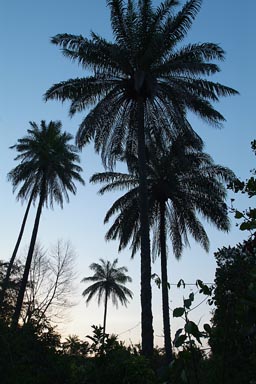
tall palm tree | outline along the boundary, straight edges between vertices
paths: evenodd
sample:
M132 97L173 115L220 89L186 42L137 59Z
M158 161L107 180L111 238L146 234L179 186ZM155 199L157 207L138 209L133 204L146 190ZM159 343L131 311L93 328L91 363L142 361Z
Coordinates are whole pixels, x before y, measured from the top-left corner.
M35 197L33 193L31 193L26 210L24 215L19 233L13 252L4 277L1 290L0 293L0 308L1 308L5 299L5 294L9 284L10 278L10 277L14 264L17 254L23 235L27 220L31 205ZM18 193L17 199L23 199L23 197L19 194ZM15 185L14 188L15 190Z
M52 43L60 46L64 55L80 64L85 69L92 70L92 76L67 80L52 86L45 94L45 99L71 100L70 115L92 108L80 125L76 138L78 145L82 147L93 139L96 151L100 152L105 165L112 166L123 147L127 153L137 151L139 166L139 175L141 254L142 350L145 355L153 355L153 334L151 300L151 266L147 195L145 142L159 134L168 136L182 127L192 130L186 118L187 109L193 111L206 121L218 127L225 119L210 103L218 101L219 97L235 94L236 90L210 81L205 78L219 71L219 67L211 61L224 59L224 52L218 45L211 43L190 44L183 47L178 46L184 37L185 38L200 8L202 0L188 0L180 10L176 13L177 0L164 0L157 8L153 7L151 0L106 0L111 14L111 22L114 39L111 43L92 31L90 38L68 34L59 34L52 38Z
M162 301L165 349L167 360L171 360L172 354L170 327L167 268L167 256L166 239L168 234L171 240L174 254L177 259L181 257L184 246L189 245L188 234L192 235L196 241L200 243L207 252L209 248L209 239L200 221L200 216L211 222L220 230L226 231L230 228L225 201L226 193L223 182L230 182L234 177L233 172L226 168L214 164L210 156L202 152L202 143L194 139L189 142L187 137L179 135L168 149L151 148L147 174L148 190L149 222L154 234L153 251L160 253L161 259ZM116 215L114 222L108 231L106 236L107 240L119 238L119 251L131 243L133 257L140 245L139 208L139 181L137 160L135 161L128 174L109 172L92 175L91 182L106 183L99 191L102 195L107 191L128 189L128 191L114 203L105 216L105 223Z
M74 180L84 184L84 181L80 174L82 168L78 165L79 159L76 147L69 143L72 138L70 134L61 131L61 122L57 121L51 121L47 125L45 121L41 121L40 127L34 122L30 122L31 128L26 136L18 140L18 143L11 147L16 150L18 154L15 159L21 162L9 174L9 178L15 187L21 185L19 193L25 198L31 196L39 198L35 220L21 284L13 317L13 325L16 326L19 319L30 268L36 241L39 225L42 210L44 206L53 208L53 203L57 202L62 208L64 200L69 201L68 192L76 194L76 188Z
M117 267L118 259L114 259L113 263L100 259L100 263L93 263L88 267L94 272L93 276L86 277L82 279L82 282L90 282L94 283L83 291L82 295L87 298L85 303L89 303L93 297L98 296L98 303L99 305L103 299L104 303L103 333L103 345L104 343L106 328L107 307L108 301L111 297L114 305L118 306L118 300L123 305L127 305L128 301L127 297L132 298L134 294L124 285L127 283L132 281L131 277L127 275L128 269L125 267Z

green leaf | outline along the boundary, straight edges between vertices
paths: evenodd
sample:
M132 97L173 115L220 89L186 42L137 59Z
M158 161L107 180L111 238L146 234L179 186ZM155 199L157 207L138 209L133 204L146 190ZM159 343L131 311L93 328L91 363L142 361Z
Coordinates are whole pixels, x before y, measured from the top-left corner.
M175 334L175 337L173 343L175 344L183 330L182 328L181 328L177 330Z
M183 316L183 315L185 311L186 310L182 307L178 307L177 309L176 307L173 311L173 317L179 317Z
M240 230L244 231L245 230L250 230L251 229L250 224L249 222L243 222L240 226Z
M204 285L203 289L200 291L205 295L210 296L211 294L211 289L206 285Z
M243 213L239 211L236 210L235 217L237 219L241 219L243 217Z
M185 331L189 334L195 337L197 341L201 344L200 338L202 335L198 328L198 326L192 321L188 321L185 326Z
M194 293L190 293L189 298L192 303L194 300Z
M207 324L203 324L205 325L203 326L205 331L209 334L211 333L211 329L210 325L206 323Z
M185 325L185 331L190 334L194 335L194 333L199 333L199 330L197 325L192 321L188 321Z
M197 280L196 283L197 286L201 288L199 291L199 293L202 293L208 296L212 295L211 294L211 289L205 284L200 280Z
M180 279L177 285L178 288L182 287L180 286L182 285L184 289L185 287L185 283L183 279Z
M188 309L190 309L190 307L192 303L190 299L184 299L184 306Z
M255 209L250 209L248 213L248 216L252 219L256 219L256 209L254 208Z
M248 193L249 197L255 196L256 192L256 179L253 177L251 177L247 182L246 186L246 190Z
M186 335L180 335L177 339L175 343L174 343L177 348L181 346L182 346L185 341L187 337Z

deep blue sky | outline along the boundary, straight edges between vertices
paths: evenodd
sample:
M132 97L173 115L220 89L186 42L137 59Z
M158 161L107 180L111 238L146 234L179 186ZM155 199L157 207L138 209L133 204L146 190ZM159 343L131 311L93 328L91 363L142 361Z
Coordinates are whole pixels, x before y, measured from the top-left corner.
M1 258L7 260L10 256L19 228L24 209L15 199L10 183L7 183L6 175L14 165L13 159L15 155L8 147L25 134L30 120L40 123L41 119L50 120L61 120L64 129L74 134L83 115L77 116L71 120L68 117L68 105L51 101L44 104L42 95L53 83L82 75L82 70L62 56L58 48L50 43L50 37L58 33L70 33L88 36L91 30L95 31L111 40L109 13L104 0L43 1L43 2L11 0L2 4L0 18L1 53L0 68L0 111L1 147L0 153L1 213ZM222 72L211 79L232 87L240 91L240 96L223 99L217 107L223 113L227 120L222 130L217 130L204 124L192 115L191 120L194 127L204 139L207 151L213 156L215 162L228 166L242 178L248 177L250 169L255 166L255 159L250 150L250 141L256 137L255 96L255 46L256 26L255 22L256 4L255 0L245 0L243 3L231 0L204 0L201 10L185 42L218 42L226 52L226 60L221 64ZM77 333L82 336L89 333L91 324L101 322L103 309L93 304L86 308L79 296L83 288L78 281L84 276L89 274L88 265L101 257L112 259L117 256L117 243L106 244L104 240L105 229L102 223L103 217L114 198L110 195L102 198L96 195L97 186L88 185L88 179L94 172L102 170L100 160L94 153L92 148L88 147L83 150L81 157L86 186L78 189L78 193L62 211L57 206L53 212L45 210L42 217L39 236L41 242L46 248L60 238L71 241L77 251L77 268L79 273L77 288L77 299L80 303L70 317L71 322L64 328L65 332ZM234 227L229 235L219 233L212 228L207 227L211 242L211 249L208 255L192 242L191 248L184 253L182 261L178 262L170 255L170 280L176 283L180 278L193 283L198 277L205 281L213 281L215 266L213 252L223 245L234 244L246 237ZM136 297L127 309L111 310L109 314L109 331L119 333L136 325L140 320L139 287L139 256L132 262L127 251L119 255L120 265L127 265L134 281L132 287ZM154 286L154 314L156 335L160 335L162 331L160 297ZM123 334L122 338L132 338L134 342L139 341L139 326L132 331ZM182 295L172 289L172 300L171 307L179 305ZM33 221L33 211L23 244L27 246ZM159 273L159 264L153 265L153 272ZM207 316L204 309L198 316ZM237 203L241 205L246 203L239 199ZM161 344L161 338L157 338L156 343ZM161 2L154 0L156 5Z

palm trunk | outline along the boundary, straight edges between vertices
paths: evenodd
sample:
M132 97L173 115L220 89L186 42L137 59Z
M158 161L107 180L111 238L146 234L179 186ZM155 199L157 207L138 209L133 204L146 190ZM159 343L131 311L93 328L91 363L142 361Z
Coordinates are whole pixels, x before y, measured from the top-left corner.
M16 257L24 231L27 219L31 204L33 200L34 195L32 191L24 216L22 223L17 241L10 260L5 277L4 278L2 288L0 295L0 308L4 302L4 298L6 290L8 286L11 273Z
M13 317L12 324L13 327L17 327L20 315L24 297L26 287L28 279L30 267L31 265L33 254L36 242L39 225L42 209L44 203L45 197L45 193L42 191L40 195L40 198L37 211L32 234L28 253L26 261L25 267L21 284L17 300L15 310Z
M105 337L106 331L106 325L107 309L108 296L108 292L106 289L105 296L104 311L103 328L103 339L102 348L102 352L104 352Z
M168 288L167 265L166 241L165 218L165 202L161 200L160 205L160 240L161 262L161 269L162 291L162 305L163 317L164 339L164 343L167 363L170 363L172 359L172 354L171 337L170 326L169 305Z
M153 327L152 304L151 279L151 266L150 243L149 231L148 208L148 195L147 186L146 163L145 143L144 120L144 107L143 100L139 100L138 103L137 115L138 131L138 151L139 173L139 188L140 210L140 225L141 247L141 321L142 343L142 354L150 358L153 354Z

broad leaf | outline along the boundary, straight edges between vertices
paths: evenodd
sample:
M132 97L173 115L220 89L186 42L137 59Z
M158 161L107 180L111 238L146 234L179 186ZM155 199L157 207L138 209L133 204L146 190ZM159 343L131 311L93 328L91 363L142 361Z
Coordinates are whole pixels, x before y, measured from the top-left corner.
M192 321L188 321L185 326L185 331L189 334L195 337L197 341L201 344L200 338L202 335L198 328L198 326Z
M206 323L207 324L203 324L205 325L203 326L205 331L209 334L211 333L211 329L210 325Z
M177 339L175 343L174 342L175 347L179 348L178 347L182 346L185 341L187 337L186 335L180 335Z
M173 311L173 317L182 317L185 311L186 310L182 307L178 307L177 309L176 307Z
M183 330L183 328L181 328L177 330L175 334L175 337L173 342L175 345L176 342Z
M184 299L184 306L188 309L190 309L190 307L192 303L193 302L189 299Z
M192 303L194 300L194 293L190 293L189 298Z
M235 218L237 219L241 219L243 217L243 213L237 210L236 209Z

